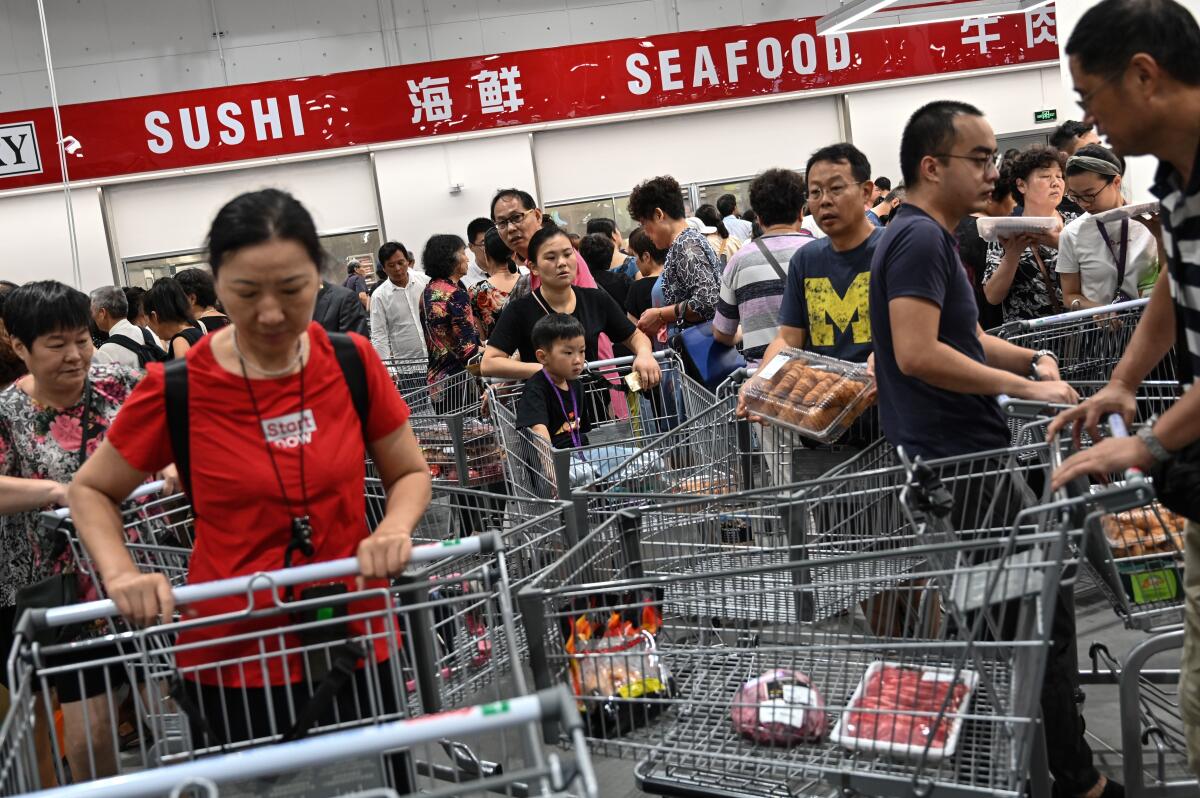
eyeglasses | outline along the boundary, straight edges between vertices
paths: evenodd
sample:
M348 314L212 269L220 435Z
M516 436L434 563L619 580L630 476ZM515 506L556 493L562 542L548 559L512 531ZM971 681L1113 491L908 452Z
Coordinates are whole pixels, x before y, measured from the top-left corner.
M1086 115L1091 113L1090 105L1097 94L1109 84L1114 82L1123 76L1123 71L1119 73L1111 74L1103 79L1100 83L1091 90L1085 93L1081 93L1079 98L1078 103Z
M998 170L1003 158L1002 152L997 151L984 155L960 155L944 153L934 154L932 157L965 160L970 161L975 164L977 168L986 173L989 167Z
M524 220L535 209L530 209L503 219L495 220L495 226L498 231L504 230L511 226L515 226L523 222Z
M1085 193L1067 192L1067 198L1079 205L1090 205L1094 203L1100 194L1114 184L1110 182L1102 188L1089 193Z
M817 188L810 189L807 194L808 202L813 203L820 202L823 197L827 195L831 200L836 201L851 186L848 184L840 184L831 186L827 189Z

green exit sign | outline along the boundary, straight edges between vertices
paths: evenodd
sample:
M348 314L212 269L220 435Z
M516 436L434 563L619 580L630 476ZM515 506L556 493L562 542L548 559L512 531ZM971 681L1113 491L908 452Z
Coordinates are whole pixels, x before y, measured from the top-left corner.
M1043 123L1056 121L1057 117L1056 109L1048 109L1044 110L1035 111L1034 115L1035 123Z

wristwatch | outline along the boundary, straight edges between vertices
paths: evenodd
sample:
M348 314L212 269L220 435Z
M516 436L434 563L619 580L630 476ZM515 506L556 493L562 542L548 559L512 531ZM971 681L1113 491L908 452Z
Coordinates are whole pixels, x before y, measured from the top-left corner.
M1146 446L1156 463L1161 464L1167 463L1175 457L1174 453L1166 449L1153 432L1153 421L1149 424L1147 424L1138 429L1136 435Z
M1038 362L1044 357L1049 357L1054 360L1056 367L1059 362L1057 356L1053 351L1043 349L1035 352L1031 359L1030 370L1032 378L1036 380L1039 378L1037 367Z

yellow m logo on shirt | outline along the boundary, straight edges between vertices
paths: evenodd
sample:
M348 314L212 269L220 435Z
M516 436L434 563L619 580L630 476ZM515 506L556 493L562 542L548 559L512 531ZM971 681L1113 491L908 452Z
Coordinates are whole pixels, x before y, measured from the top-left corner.
M837 332L844 332L852 327L853 333L853 342L857 344L870 343L872 339L869 312L869 271L857 275L848 288L844 296L839 295L828 278L805 278L805 292L809 318L809 332L814 346L835 346Z

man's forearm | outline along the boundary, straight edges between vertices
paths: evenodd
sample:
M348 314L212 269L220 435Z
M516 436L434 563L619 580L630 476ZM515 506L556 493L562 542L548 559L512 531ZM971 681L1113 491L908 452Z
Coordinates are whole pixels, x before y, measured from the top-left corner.
M941 389L957 393L993 396L1004 394L1019 395L1029 381L1010 370L979 363L955 349L939 341L935 341L904 359L898 349L896 355L902 371L906 376L915 378Z
M1165 268L1159 275L1149 302L1125 352L1112 374L1112 380L1133 389L1140 385L1153 368L1167 355L1175 341L1175 309L1169 292L1168 277Z
M987 365L991 367L1004 370L1023 377L1030 373L1034 351L989 334L981 333L980 338L987 361Z
M761 359L761 364L766 364L786 348L802 349L805 345L807 331L802 328L798 328L781 325L776 336L768 346Z

